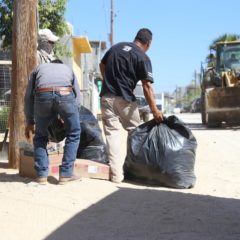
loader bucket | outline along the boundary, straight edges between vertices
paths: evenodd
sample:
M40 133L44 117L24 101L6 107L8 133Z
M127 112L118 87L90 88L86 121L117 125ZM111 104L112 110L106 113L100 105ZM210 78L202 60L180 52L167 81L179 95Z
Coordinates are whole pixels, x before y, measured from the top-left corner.
M240 125L240 87L219 87L215 88L212 88L206 89L204 99L204 106L206 117L205 115L206 121L206 125L209 127L220 127L223 123L229 126L231 126Z

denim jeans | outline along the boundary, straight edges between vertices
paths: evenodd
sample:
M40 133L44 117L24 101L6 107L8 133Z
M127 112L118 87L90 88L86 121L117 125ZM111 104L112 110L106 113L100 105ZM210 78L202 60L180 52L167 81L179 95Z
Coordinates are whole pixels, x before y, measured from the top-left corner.
M48 154L46 149L48 140L48 127L51 121L59 114L64 121L64 124L66 132L66 139L64 149L64 153L61 166L59 175L63 177L69 177L73 175L73 167L77 152L80 140L80 132L81 134L80 123L79 110L77 105L75 96L73 92L66 95L62 95L56 92L43 92L35 94L34 105L35 130L34 143L34 152L35 168L38 176L48 176L48 167L49 163Z

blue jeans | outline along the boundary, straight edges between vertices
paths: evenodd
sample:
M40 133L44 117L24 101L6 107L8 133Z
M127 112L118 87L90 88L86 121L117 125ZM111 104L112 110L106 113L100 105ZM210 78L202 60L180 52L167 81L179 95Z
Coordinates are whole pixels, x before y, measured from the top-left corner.
M79 110L77 105L75 96L73 92L66 95L62 95L56 92L42 92L35 94L34 107L35 126L34 147L34 152L35 168L38 176L48 176L48 168L49 162L47 150L48 136L48 127L52 120L59 114L64 121L64 124L66 132L66 139L64 149L64 153L60 170L59 175L63 177L69 177L73 175L73 167L79 145L81 132L80 123Z

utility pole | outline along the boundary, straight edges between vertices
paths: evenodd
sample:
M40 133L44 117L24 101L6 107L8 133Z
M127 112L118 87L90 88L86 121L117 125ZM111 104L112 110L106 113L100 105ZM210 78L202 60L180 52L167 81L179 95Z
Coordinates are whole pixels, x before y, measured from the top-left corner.
M20 160L20 145L22 142L26 142L24 131L25 127L24 104L24 97L26 88L28 81L29 75L33 69L36 65L37 61L36 55L37 51L37 0L18 0L14 1L13 10L13 24L12 47L12 72L11 95L10 126L10 134L9 157L9 166L13 168L18 168Z
M175 97L175 108L178 104L178 86L176 84Z
M115 18L114 13L114 5L113 0L111 0L111 7L110 22L110 36L109 34L110 45L111 47L114 43L114 16Z

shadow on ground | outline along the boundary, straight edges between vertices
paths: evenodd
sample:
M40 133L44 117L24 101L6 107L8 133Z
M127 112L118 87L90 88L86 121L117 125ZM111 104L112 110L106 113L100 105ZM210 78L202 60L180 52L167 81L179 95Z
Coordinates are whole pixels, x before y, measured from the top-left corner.
M188 194L183 192L176 192L147 189L140 190L136 189L121 188L101 201L76 215L49 235L45 240L74 240L78 239L83 240L173 240L240 240L240 200L214 197L210 196Z
M7 182L19 182L27 184L34 181L34 179L29 178L25 177L21 177L19 174L17 169L15 169L14 173L11 174L3 172L0 173L0 183ZM8 162L4 161L1 161L0 164L0 169L10 169L9 166ZM53 176L49 176L48 178L48 182L51 184L58 184L58 180ZM14 170L13 168L12 170Z
M16 182L23 183L27 184L31 182L35 182L35 180L30 178L25 177L21 177L18 173L16 174L10 174L4 173L0 173L0 183L3 182L12 182L12 183ZM53 176L49 176L48 179L48 183L56 185L58 184L58 180L57 178Z
M15 173L19 171L16 169L12 169L13 170L13 173L11 174L3 172L0 173L0 180L1 184L3 182L17 182L28 183L32 181L32 180L28 178L24 178L20 177L18 173ZM1 160L0 163L0 169L11 169L7 160Z

